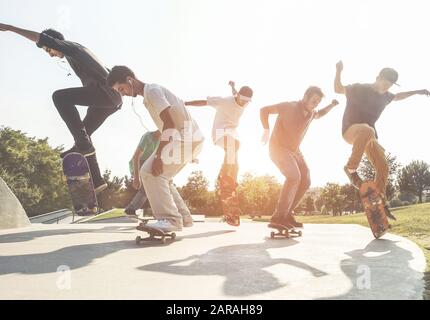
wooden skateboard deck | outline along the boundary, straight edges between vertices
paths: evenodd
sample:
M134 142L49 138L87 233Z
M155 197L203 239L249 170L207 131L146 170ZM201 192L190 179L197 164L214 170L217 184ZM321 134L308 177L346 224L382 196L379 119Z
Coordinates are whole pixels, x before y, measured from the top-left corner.
M240 219L241 211L239 207L239 200L237 196L236 189L237 188L236 181L232 177L228 176L223 176L221 175L219 180L220 184L220 197L222 205L223 213L223 220L230 225L235 226L240 226Z
M142 241L151 240L160 240L164 245L166 242L166 238L171 238L169 239L174 240L176 238L176 234L173 232L165 232L160 229L149 227L144 223L140 223L136 228L137 230L145 232L149 234L149 237L145 238L143 238L139 236L136 237L136 244L140 244Z
M271 238L273 239L277 237L280 237L289 238L293 236L298 237L302 236L302 232L299 230L297 230L293 227L287 227L283 225L276 224L270 223L268 226L269 228L277 230L277 232L272 231L270 235Z
M376 186L375 182L371 181L366 181L368 182L363 182L360 188L360 195L369 225L373 234L376 239L378 239L386 233L389 229L389 225L385 211L384 206L384 202L380 195L380 193Z
M75 214L83 216L90 215L94 215L98 213L98 204L88 163L84 156L79 153L70 153L65 156L63 160L63 171L66 177L69 192L74 210Z

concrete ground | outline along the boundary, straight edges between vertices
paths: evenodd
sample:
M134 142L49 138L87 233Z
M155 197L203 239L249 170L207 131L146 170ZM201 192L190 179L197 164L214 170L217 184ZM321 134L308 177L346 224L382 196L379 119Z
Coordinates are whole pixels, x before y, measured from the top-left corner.
M375 240L369 229L356 225L305 225L303 237L291 239L269 239L270 231L264 223L245 222L238 228L215 222L204 222L178 233L176 241L164 245L157 242L146 242L140 245L135 244L135 235L144 235L135 230L136 223L61 225L35 225L22 229L0 231L0 299L201 299L205 300L230 299L421 299L424 286L422 278L426 263L423 253L414 243L399 236L387 235L381 240Z

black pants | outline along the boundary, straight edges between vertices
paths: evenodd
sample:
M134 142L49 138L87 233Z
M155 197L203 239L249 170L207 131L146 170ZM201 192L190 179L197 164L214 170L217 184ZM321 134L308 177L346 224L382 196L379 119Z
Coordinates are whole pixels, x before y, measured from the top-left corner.
M91 86L63 89L54 92L52 97L54 104L63 120L66 124L74 139L77 146L83 145L90 140L90 137L110 115L119 110L122 104L122 99L120 95L111 88L101 85L93 85ZM97 183L101 178L100 170L97 162L96 155L87 158L89 164L93 179ZM88 107L87 113L83 121L81 119L78 111L76 105Z

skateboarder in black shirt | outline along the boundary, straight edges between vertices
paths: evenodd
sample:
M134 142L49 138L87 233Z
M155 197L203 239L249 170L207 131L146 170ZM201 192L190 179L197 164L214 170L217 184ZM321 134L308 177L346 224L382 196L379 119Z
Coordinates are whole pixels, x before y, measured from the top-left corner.
M61 154L62 159L69 152L79 152L87 158L93 178L96 194L102 191L108 186L101 176L96 157L95 150L90 137L105 120L109 116L119 110L122 105L122 96L105 84L108 71L94 55L90 50L80 44L65 40L61 33L52 29L48 29L40 33L15 27L10 25L0 24L0 31L10 31L20 35L34 42L52 57L65 58L82 83L82 87L64 89L55 91L52 96L54 104L75 140L74 146ZM86 117L82 121L75 105L88 106Z

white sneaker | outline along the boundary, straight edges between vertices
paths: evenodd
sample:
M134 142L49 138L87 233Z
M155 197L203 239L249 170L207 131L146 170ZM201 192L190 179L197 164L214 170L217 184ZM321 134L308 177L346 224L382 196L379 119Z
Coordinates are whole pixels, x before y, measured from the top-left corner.
M192 216L188 214L189 215L186 215L182 216L183 220L183 226L187 228L190 227L192 227L194 223L193 222Z
M162 220L157 220L157 222L153 223L149 223L146 225L147 227L159 229L165 232L181 231L182 230L182 226L178 226L171 223L169 220L164 219Z

